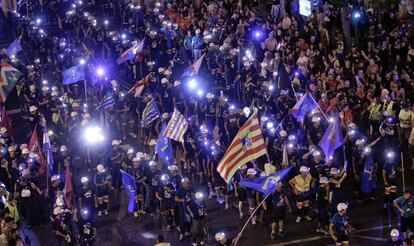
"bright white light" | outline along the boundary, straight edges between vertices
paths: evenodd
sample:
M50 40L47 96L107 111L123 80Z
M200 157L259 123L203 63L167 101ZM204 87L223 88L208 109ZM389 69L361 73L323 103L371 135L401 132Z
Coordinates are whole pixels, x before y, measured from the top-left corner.
M275 78L278 74L278 72L276 70L274 73L273 71L273 75Z
M47 85L48 83L48 81L47 80L43 80L42 83L43 85Z
M336 120L332 117L330 119L329 117L329 122L332 123Z
M269 91L273 91L274 90L274 86L272 85L269 86Z
M36 24L38 24L38 25L42 22L40 18L39 18L37 19L36 20Z
M104 25L108 25L109 23L108 19L107 21L106 19L104 22Z
M203 90L199 89L198 91L197 89L197 95L199 96L203 96L204 93Z
M188 87L191 89L195 89L197 86L197 81L195 79L191 79L188 83Z
M388 152L387 155L388 158L393 158L394 156L394 152Z
M84 137L85 141L89 144L95 144L104 140L104 136L101 128L97 126L92 126L94 127L89 127L84 130Z
M123 39L127 39L125 38L127 37L125 33L121 35L122 40Z
M367 147L366 146L363 150L365 154L366 152L366 154L371 152L371 148Z
M229 107L230 110L234 110L235 109L235 105L233 104L232 103Z
M81 65L85 65L86 64L86 60L82 58L79 60L79 64Z
M97 69L97 75L99 76L103 76L105 74L105 70L104 69L100 67L100 68Z
M244 107L243 110L243 112L247 118L249 116L251 111L250 110L248 107Z
M266 126L269 130L270 129L274 127L274 123L272 122L267 122Z

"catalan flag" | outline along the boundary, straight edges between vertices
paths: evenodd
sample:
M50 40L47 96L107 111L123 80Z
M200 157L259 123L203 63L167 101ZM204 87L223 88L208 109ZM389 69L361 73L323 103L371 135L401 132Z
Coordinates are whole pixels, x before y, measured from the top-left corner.
M179 142L184 142L184 135L188 127L188 123L184 116L175 108L173 114L164 131L164 136Z
M249 118L239 130L237 134L228 148L226 152L221 160L218 165L217 170L223 179L228 183L229 183L231 179L240 166L242 166L252 160L256 159L261 156L267 153L266 149L266 145L263 137L261 127L258 118L257 113L257 109L254 109L254 111L250 118Z

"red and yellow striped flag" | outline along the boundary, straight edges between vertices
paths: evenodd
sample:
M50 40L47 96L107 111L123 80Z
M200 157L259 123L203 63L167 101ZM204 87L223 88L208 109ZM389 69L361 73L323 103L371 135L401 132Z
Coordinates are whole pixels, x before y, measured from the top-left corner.
M262 133L260 124L257 115L257 109L254 109L254 111L250 118L249 118L239 130L217 167L217 170L226 182L229 183L231 179L240 166L242 166L252 160L256 159L261 156L267 153L265 142Z

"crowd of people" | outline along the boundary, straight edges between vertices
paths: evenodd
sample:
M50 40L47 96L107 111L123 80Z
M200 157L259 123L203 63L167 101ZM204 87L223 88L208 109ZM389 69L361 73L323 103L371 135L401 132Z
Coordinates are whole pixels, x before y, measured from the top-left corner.
M377 8L372 1L349 1L348 5L335 5L336 1L315 1L311 14L306 17L299 14L299 0L247 1L240 0L204 1L23 1L17 9L2 1L0 37L11 42L17 39L24 50L11 56L2 52L1 68L11 65L23 73L1 107L8 109L13 104L20 109L19 119L0 129L1 157L0 184L1 245L24 245L24 237L19 231L23 221L29 227L51 223L57 245L93 245L98 236L94 221L109 214L113 196L122 192L121 170L133 175L137 188L133 217L153 216L161 218L161 228L167 232L178 229L180 242L186 240L194 245L204 245L206 238L207 201L214 197L223 210L231 209L232 201L236 200L241 221L251 216L252 224L267 223L271 224L270 238L282 240L285 236L285 221L288 211L295 214L297 223L316 220L318 233L330 235L337 245L349 245L348 233L353 230L347 212L353 195L359 205L381 198L385 210L394 211L400 222L399 227L391 230L388 245L414 245L414 196L408 187L411 181L403 179L404 173L414 169L414 41L413 26L408 17L412 15L403 4L390 5L387 10ZM240 128L248 119L253 108L257 109L268 154L241 167L228 185L215 168ZM172 141L173 159L159 159L155 146L164 126L170 119L175 108L189 121L183 142ZM239 184L241 179L251 179L292 166L287 178L266 198L262 193ZM330 157L318 146L332 118L339 121L344 138L343 143ZM311 95L317 105L298 122L291 114L292 107L306 95ZM83 83L62 84L62 71L79 64L87 71ZM117 64L118 56L143 39L144 47L125 63ZM242 235L230 236L218 231L215 237L218 245L232 245ZM195 77L184 76L186 68L202 57L201 67ZM150 122L142 114L152 101L157 107L155 119ZM17 130L26 128L38 136L38 144L28 143L28 135ZM50 141L51 155L46 154L41 144ZM132 93L137 82L144 87L140 94ZM167 245L160 234L157 245ZM344 182L352 187L351 195L344 186ZM2 123L6 117L3 109Z

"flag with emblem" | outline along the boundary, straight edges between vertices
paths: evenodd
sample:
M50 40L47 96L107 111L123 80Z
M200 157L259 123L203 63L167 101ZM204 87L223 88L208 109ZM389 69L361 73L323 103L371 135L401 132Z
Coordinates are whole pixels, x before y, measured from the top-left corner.
M310 112L313 108L317 107L317 104L310 93L305 93L295 105L291 110L291 114L297 121L301 121L308 112Z
M184 142L184 135L188 127L188 123L184 116L175 108L172 116L168 123L164 132L164 136L166 137L182 143Z
M185 70L182 76L182 77L186 77L186 76L190 77L197 76L197 75L199 71L205 55L203 54L196 62L187 68Z
M154 121L160 117L160 113L158 109L158 107L154 99L151 99L147 104L142 114L141 126L143 127L147 127Z
M68 84L72 84L86 79L85 72L85 67L82 65L77 65L65 70L62 75L63 77L63 84L68 85Z
M166 128L166 124L164 123L159 135L156 145L156 152L158 155L162 160L163 165L165 164L169 165L168 166L173 164L173 160L172 149L170 139L164 136L165 128Z
M6 50L6 52L5 52L8 57L13 58L15 57L17 53L23 50L21 45L18 39L17 39L11 43Z
M126 172L122 170L120 170L122 177L122 182L123 186L129 197L128 210L132 214L135 208L135 199L137 188L135 181L133 176Z
M23 76L23 74L15 68L8 64L8 63L3 62L1 63L0 82L0 103L5 103L6 99L10 92L11 92L21 76Z
M343 138L342 130L340 126L340 120L335 118L331 120L329 121L331 121L322 138L319 143L319 145L323 151L325 155L325 160L328 161L333 155L335 150L342 145L344 141Z
M39 140L37 133L37 126L36 126L33 131L28 147L30 151L36 153L38 157L38 161L40 165L39 168L39 172L43 174L46 169L46 161L43 155Z
M120 56L117 60L117 64L119 65L125 62L134 58L136 54L141 53L143 49L145 40L145 38L139 42L134 45L120 55Z
M236 135L218 165L217 170L223 179L228 183L229 183L231 179L239 167L267 153L266 149L266 145L263 137L261 127L258 119L256 107L249 119L245 122Z
M250 178L245 178L240 181L240 184L246 187L248 187L258 191L265 194L269 194L271 192L276 188L277 184L281 182L288 174L293 167L294 166L290 166L290 167L285 168L274 173L268 174L270 175L256 177L252 179Z

